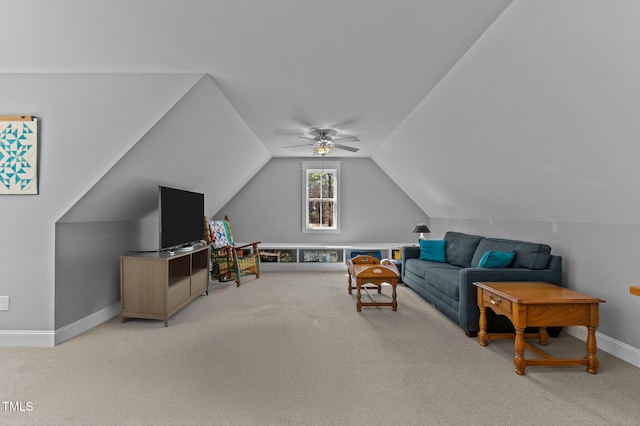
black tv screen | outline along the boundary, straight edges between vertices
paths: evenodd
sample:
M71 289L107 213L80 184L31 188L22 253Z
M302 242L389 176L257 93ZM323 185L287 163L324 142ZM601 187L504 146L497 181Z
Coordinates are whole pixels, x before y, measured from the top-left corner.
M204 239L204 194L183 190L161 186L159 186L160 237L160 250L169 249L187 245Z

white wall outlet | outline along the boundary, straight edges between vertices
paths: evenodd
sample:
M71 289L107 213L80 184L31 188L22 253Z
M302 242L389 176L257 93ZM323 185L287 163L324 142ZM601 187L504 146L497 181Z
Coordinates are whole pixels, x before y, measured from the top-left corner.
M0 296L0 311L9 311L9 300L10 300L9 296Z

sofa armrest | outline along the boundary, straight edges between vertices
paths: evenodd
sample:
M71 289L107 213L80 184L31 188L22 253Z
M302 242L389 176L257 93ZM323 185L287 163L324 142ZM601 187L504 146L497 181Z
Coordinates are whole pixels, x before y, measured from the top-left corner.
M401 281L404 282L404 275L406 270L405 265L406 260L413 258L418 259L420 255L420 246L402 246L401 267Z
M550 255L550 258L548 263L546 269L550 269L550 270L562 272L562 257L560 256L554 255Z
M459 318L459 323L465 331L478 331L479 325L479 309L477 305L477 287L473 284L474 282L527 281L538 281L561 285L562 281L562 272L550 269L534 270L523 268L464 268L460 270L459 285L459 296L460 308L458 312Z
M420 247L418 246L403 246L402 249L402 259L419 258L420 252Z

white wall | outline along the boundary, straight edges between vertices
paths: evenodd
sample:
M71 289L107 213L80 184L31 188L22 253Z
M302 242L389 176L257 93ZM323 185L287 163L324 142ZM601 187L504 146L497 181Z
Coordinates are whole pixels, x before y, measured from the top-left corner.
M237 192L270 157L266 150L244 123L222 94L210 76L204 75L197 82L58 222L56 228L55 330L65 330L65 338L73 334L65 329L76 322L81 323L97 313L118 312L120 299L118 258L128 250L155 250L159 248L157 227L150 242L147 234L147 224L158 211L158 184L205 193L205 207L214 208L221 206ZM221 186L216 174L225 175L234 174L234 179ZM96 244L91 247L92 235ZM247 157L246 153L251 151L254 155ZM83 326L79 324L75 328L82 330ZM56 344L63 340L56 337Z
M40 119L39 194L26 196L1 196L0 247L0 295L8 295L11 299L10 312L0 312L0 340L21 342L24 336L13 331L29 330L35 340L47 344L53 342L54 312L54 260L55 244L54 225L59 218L100 179L113 164L193 85L199 76L189 74L0 74L0 115L32 114Z
M447 218L492 219L622 224L640 224L640 197L635 196L640 176L637 160L640 156L638 112L640 108L640 61L636 53L640 45L640 2L587 0L525 0L512 3L385 142L372 158L430 217Z
M347 243L403 243L417 240L417 235L411 232L417 223L428 222L429 218L400 188L369 159L331 157L326 161L341 161L341 232L321 235L302 233L302 161L316 161L321 168L321 159L274 158L227 204L218 211L209 210L210 218L220 219L228 215L232 224L235 240L241 242L262 241L266 243L325 243L330 244Z
M56 230L65 242L72 244L67 237L75 232L68 227L55 225L96 222L96 230L113 222L143 219L149 212L148 189L157 194L157 182L198 189L205 193L207 206L214 208L224 205L269 159L269 155L219 90L209 75L193 74L0 74L0 114L31 114L40 118L40 195L0 197L3 220L0 225L3 241L0 251L3 260L0 266L0 294L12 297L10 312L0 312L0 344L54 344L54 330L81 314L99 310L105 306L93 305L93 300L113 301L113 297L99 292L113 293L119 283L110 281L107 288L91 286L98 293L86 298L83 304L74 307L67 299L54 300L55 287L59 287L58 295L62 297L88 282L101 282L85 268L79 268L80 274L56 273L54 266L71 267L76 259L74 250L60 250L56 259ZM105 247L115 247L109 243L101 247L98 241L94 249L95 257L116 258L123 253L104 253ZM235 181L223 188L216 179L216 172L235 175ZM61 308L71 309L55 321L55 305L59 302ZM247 167L240 172L232 165L243 159ZM86 245L86 236L77 233L78 244ZM244 154L248 151L256 154L248 160ZM177 155L181 152L190 152L189 156ZM56 276L65 282L53 282Z

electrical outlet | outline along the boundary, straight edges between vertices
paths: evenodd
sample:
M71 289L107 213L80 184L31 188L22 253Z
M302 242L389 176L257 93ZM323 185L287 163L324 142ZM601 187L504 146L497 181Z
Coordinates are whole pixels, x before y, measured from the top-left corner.
M9 296L0 296L0 311L9 311Z

